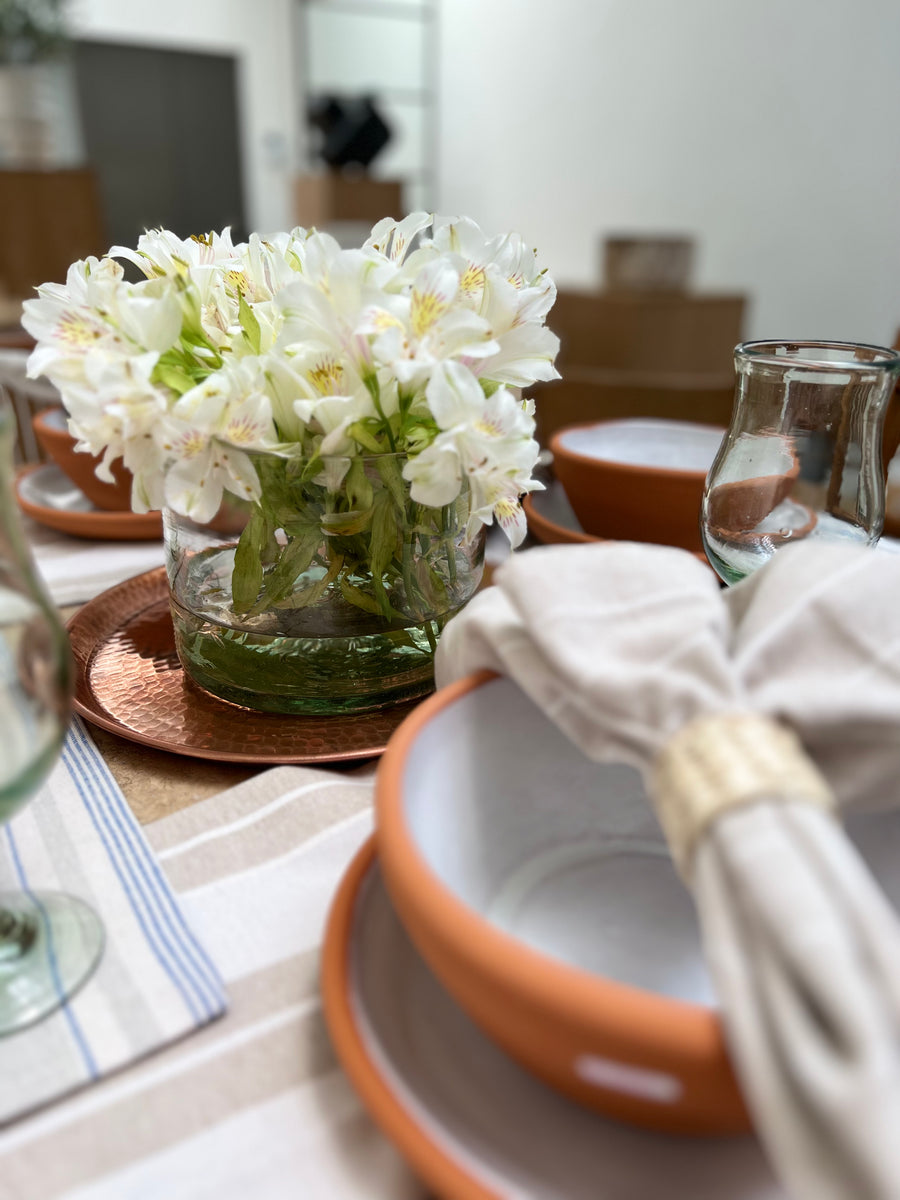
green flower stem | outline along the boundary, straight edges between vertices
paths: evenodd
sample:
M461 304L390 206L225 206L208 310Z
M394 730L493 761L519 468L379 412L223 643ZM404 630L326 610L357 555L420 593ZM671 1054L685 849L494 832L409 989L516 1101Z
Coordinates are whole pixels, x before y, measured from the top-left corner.
M451 505L446 505L441 509L442 525L442 541L447 555L449 583L455 587L457 580L456 557L455 547L451 525Z
M366 377L365 383L372 397L375 408L381 421L390 446L391 452L396 452L396 444L390 424L385 415L381 404L380 389L377 376L371 375Z

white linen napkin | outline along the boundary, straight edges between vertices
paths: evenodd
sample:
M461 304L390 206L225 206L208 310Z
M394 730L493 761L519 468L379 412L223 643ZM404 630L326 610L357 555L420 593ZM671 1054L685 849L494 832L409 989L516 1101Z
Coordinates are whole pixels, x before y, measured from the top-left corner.
M0 877L6 890L64 892L88 902L103 922L107 942L98 969L71 1000L41 1022L0 1041L0 1125L101 1078L207 1024L226 1010L225 992L216 966L194 935L175 896L117 784L79 720L69 730L60 761L36 796L0 832Z
M611 544L531 550L498 569L495 587L481 594L444 630L436 658L439 685L485 666L511 677L589 757L634 763L648 776L662 748L685 723L705 714L752 711L776 718L795 730L843 807L900 804L900 557L850 547L805 543L782 552L746 582L723 592L710 572L691 555L667 547ZM700 840L694 859L692 883L709 963L720 998L732 1055L761 1139L791 1194L811 1200L897 1200L900 1187L900 924L835 819L806 803L763 800L720 815Z

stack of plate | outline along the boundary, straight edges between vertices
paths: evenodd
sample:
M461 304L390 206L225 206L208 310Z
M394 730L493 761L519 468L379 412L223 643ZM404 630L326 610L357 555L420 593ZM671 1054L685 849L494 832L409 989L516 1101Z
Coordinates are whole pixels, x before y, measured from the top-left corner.
M582 756L511 681L483 674L444 689L418 707L395 734L379 767L376 793L377 835L347 874L330 916L323 970L326 1015L340 1059L374 1117L436 1194L454 1200L491 1197L573 1198L682 1196L771 1200L782 1195L753 1136L731 1068L704 963L691 899L675 874L637 773L625 766L593 764ZM733 1135L708 1138L662 1136L671 1133Z

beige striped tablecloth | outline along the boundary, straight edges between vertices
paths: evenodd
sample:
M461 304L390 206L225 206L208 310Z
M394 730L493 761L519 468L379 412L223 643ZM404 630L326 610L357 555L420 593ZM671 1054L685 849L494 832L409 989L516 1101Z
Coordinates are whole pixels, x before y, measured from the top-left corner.
M0 1200L247 1200L421 1200L423 1193L399 1157L373 1126L335 1060L321 1014L318 989L318 958L327 910L345 866L371 829L371 768L350 773L282 766L149 825L144 831L195 932L224 977L230 1009L223 1019L147 1060L15 1124L0 1136Z

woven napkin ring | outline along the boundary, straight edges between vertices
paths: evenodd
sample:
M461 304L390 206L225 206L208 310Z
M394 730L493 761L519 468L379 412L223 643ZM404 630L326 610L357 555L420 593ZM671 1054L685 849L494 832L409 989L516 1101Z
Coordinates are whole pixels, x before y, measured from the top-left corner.
M702 716L683 726L665 745L655 761L650 780L651 796L675 863L684 881L690 881L694 851L707 827L725 811L758 801L802 801L833 812L836 803L828 784L806 754L793 731L764 716L747 712Z

